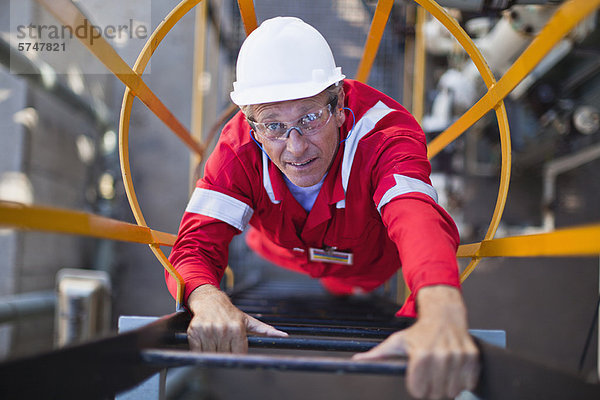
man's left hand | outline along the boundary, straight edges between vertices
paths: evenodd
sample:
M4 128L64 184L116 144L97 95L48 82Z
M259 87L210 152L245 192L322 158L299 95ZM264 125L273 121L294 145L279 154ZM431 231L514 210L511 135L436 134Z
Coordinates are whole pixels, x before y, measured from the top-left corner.
M468 331L466 311L460 292L455 288L448 286L423 287L417 294L417 302L419 309L418 321L411 327L393 334L380 344L368 352L357 354L352 358L356 360L369 360L384 359L408 355L409 361L406 379L408 391L413 396L419 398L439 399L445 397L455 398L461 391L474 389L478 380L480 367L478 350Z

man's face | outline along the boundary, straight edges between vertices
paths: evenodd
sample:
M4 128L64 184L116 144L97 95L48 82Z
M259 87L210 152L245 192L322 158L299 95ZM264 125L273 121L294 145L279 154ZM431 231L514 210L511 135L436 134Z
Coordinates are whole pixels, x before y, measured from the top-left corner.
M270 158L292 183L298 186L305 187L317 184L327 172L336 154L339 144L339 127L344 123L344 114L336 108L331 110L333 114L327 124L310 136L302 135L295 129L290 130L287 140L269 139L254 132L255 138L263 147ZM253 119L258 123L265 123L298 121L306 115L326 107L328 100L327 94L323 92L315 96L302 99L255 105ZM338 104L343 104L343 91L338 98Z

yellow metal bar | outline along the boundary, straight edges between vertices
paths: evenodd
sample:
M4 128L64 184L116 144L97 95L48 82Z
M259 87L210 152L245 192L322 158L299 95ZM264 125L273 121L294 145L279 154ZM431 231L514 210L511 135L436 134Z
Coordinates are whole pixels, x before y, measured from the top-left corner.
M510 183L511 167L512 164L510 134L505 106L502 101L500 106L496 108L496 112L500 134L502 159L501 168L499 189L496 204L490 224L483 240L488 240L493 238L500 223L506 203ZM464 282L477 266L482 258L474 257L463 271L460 276L461 283Z
M495 109L499 127L501 147L501 160L500 181L498 194L494 211L490 225L484 239L491 239L495 234L500 222L505 206L510 183L512 159L511 152L511 145L510 130L508 122L506 109L503 102Z
M468 277L479 264L481 260L482 259L478 258L474 257L475 258L472 258L468 265L465 269L460 275L460 283L462 284Z
M139 55L134 65L133 69L137 74L142 75L152 56L164 38L180 19L203 0L182 0L162 21L149 38Z
M588 225L562 229L547 233L517 236L504 238L485 240L480 243L471 244L460 246L458 253L458 257L474 257L478 258L487 257L551 257L574 256L594 256L600 254L600 224Z
M481 242L477 243L476 243L460 245L457 252L457 257L460 258L475 257L481 246Z
M228 265L227 266L225 270L226 284L227 291L232 291L234 287L235 283L235 278L233 269Z
M440 22L444 25L460 44L472 60L481 76L484 82L488 88L496 83L495 79L490 69L478 48L476 46L474 42L462 28L456 19L452 18L442 7L433 0L413 0L425 9Z
M417 15L415 37L415 41L414 78L412 102L412 114L418 122L421 122L424 114L424 98L425 84L426 62L426 58L425 43L423 31L426 15L425 9L418 7L417 10Z
M146 222L138 202L132 180L129 158L129 124L134 97L126 87L121 109L120 123L119 130L119 154L121 170L125 191L132 211L137 224L143 226L147 226Z
M176 280L177 284L176 291L176 311L183 311L183 298L185 286L185 283L182 277L169 261L165 254L161 250L158 245L151 244L150 248L156 257L162 265L172 277Z
M495 108L533 69L570 30L578 23L600 6L600 0L569 0L562 4L539 34L497 83L491 87L485 95L471 108L444 132L433 140L429 145L429 158L433 157L447 145L453 141L489 111Z
M138 224L147 226L136 196L131 176L129 160L129 125L134 97L134 95L128 86L124 93L120 119L119 132L119 151L121 166L121 170L126 192L131 209ZM161 23L150 36L135 63L133 69L137 75L142 75L154 52L158 47L168 32L174 27L176 23L202 0L184 0L177 5Z
M495 109L499 125L502 150L502 161L500 187L492 221L485 236L484 240L491 239L494 235L501 219L506 200L510 178L510 166L511 162L509 129L503 99L545 56L564 35L569 31L580 21L595 10L600 4L600 0L593 0L585 5L586 0L571 0L562 5L545 27L499 82L495 82L493 76L489 72L489 68L472 42L463 32L457 22L447 20L445 13L438 5L430 0L414 0L425 8L444 24L458 40L474 62L488 87L488 92L478 102L443 133L432 141L428 147L428 157L432 158L490 110ZM474 257L461 275L461 281L464 281L479 263L481 257Z
M194 45L194 64L192 92L192 119L191 128L192 136L197 140L202 141L202 133L204 117L204 94L203 87L199 86L205 70L207 15L207 3L203 2L196 7ZM190 178L190 192L195 186L195 181L194 177L197 166L202 162L202 155L198 154L191 154L189 174ZM208 147L209 141L204 142Z
M415 39L414 35L405 35L404 42L404 59L403 84L402 105L409 110L413 110L412 102L414 81L414 69L415 47ZM412 4L405 4L405 10L406 14L405 21L405 26L410 27L416 25L416 5Z
M503 101L500 101L495 110L499 128L500 136L502 159L499 190L495 207L491 222L484 238L484 240L493 238L498 227L504 210L510 181L511 163L511 152L510 133L506 111ZM480 74L484 82L488 88L493 87L496 82L494 77L490 69L482 55L472 40L462 28L458 22L433 0L414 0L430 13L448 29L461 45L470 57ZM479 258L473 258L469 265L461 275L463 281L473 270L479 264ZM430 159L433 156L430 149L429 153Z
M364 48L363 54L356 74L355 79L366 84L369 75L386 25L394 2L393 0L379 0L377 4L375 12Z
M254 0L238 0L238 4L245 29L246 35L249 35L258 26L257 21L254 5Z
M152 230L152 229L101 216L83 212L51 207L31 206L5 201L0 201L0 226L17 229L34 230L95 237L100 238L138 243L171 246L175 243L176 236L171 234Z
M413 100L415 77L415 58L416 54L415 49L416 39L414 35L405 35L404 42L404 59L403 82L402 105L413 113ZM395 302L404 303L409 295L409 290L401 270L397 270L396 275ZM405 6L405 26L410 27L416 25L416 5L407 3Z
M143 226L147 226L136 196L132 179L129 160L129 126L134 95L129 87L126 87L122 102L119 130L119 152L121 167L121 171L128 200L135 218L138 224ZM141 76L149 62L154 52L167 34L175 25L179 20L198 4L202 0L183 0L176 6L154 31L146 43L139 55L134 65L133 69L135 73ZM162 265L177 282L176 308L179 310L182 306L183 302L183 296L185 284L181 276L170 263L167 258L158 247L150 245L151 249Z
M96 31L92 34L78 37L83 44L120 80L162 121L193 151L201 154L204 150L204 145L196 142L185 127L157 97L136 72L133 71L104 38L100 36L100 32ZM85 24L91 27L90 29L96 29L79 10L75 4L68 0L36 0L47 9L61 22L73 32L76 28Z

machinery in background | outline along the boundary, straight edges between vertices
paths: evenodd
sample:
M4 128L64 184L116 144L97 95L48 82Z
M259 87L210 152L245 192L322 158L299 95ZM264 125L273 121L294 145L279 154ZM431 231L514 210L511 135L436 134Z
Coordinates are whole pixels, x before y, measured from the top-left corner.
M590 162L600 157L600 75L600 33L597 11L583 21L553 49L543 60L511 93L505 101L508 112L511 133L514 175L534 175L539 177L540 187L529 193L538 198L537 219L513 227L506 225L499 230L498 235L550 231L555 228L556 188L557 175ZM447 30L435 19L431 18L422 26L429 60L428 75L436 85L428 90L429 112L422 120L422 125L430 140L447 128L485 93L486 89L475 66ZM496 77L501 77L532 41L557 9L559 3L539 1L546 4L516 4L501 11L485 10L471 2L460 2L452 12L477 45ZM501 158L495 117L490 113L471 128L467 134L447 148L434 166L440 191L444 191L445 206L454 214L464 237L477 237L477 223L463 218L464 205L469 202L470 182L475 180L477 185L486 180L496 181ZM453 2L441 2L448 7Z
M109 332L111 324L111 288L109 275L105 271L76 269L61 269L57 275L57 303L55 320L56 324L56 346L61 347L70 344L85 342Z

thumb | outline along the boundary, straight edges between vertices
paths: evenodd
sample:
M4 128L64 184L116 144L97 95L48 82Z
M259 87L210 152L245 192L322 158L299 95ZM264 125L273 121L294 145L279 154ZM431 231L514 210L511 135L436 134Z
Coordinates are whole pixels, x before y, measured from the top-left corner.
M287 333L279 330L248 315L246 315L246 332L248 333L271 337L287 337L288 335Z
M378 360L400 357L408 355L404 336L402 332L397 332L375 347L366 352L356 354L351 358L354 360Z

